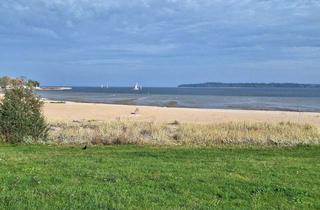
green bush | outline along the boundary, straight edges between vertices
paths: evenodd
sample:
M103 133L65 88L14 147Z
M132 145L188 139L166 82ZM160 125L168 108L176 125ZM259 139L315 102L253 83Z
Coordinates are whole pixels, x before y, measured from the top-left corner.
M31 143L44 141L47 139L49 127L46 122L41 110L43 104L41 100L33 93L31 89L27 88L20 87L16 87L5 91L5 95L4 99L0 103L0 132L1 138L5 141L9 143Z

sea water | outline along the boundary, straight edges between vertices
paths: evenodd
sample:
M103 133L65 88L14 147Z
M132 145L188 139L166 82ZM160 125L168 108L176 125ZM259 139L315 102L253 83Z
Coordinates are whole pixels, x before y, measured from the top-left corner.
M320 112L320 88L259 88L255 87L251 88L245 88L241 87L237 88L171 88L144 87L141 91L136 91L131 87L113 87L109 88L91 87L73 87L72 90L56 91L36 91L40 96L49 99L56 100L95 103L128 104L137 105L150 105L155 106L178 107L207 108L236 109L271 110L304 111Z

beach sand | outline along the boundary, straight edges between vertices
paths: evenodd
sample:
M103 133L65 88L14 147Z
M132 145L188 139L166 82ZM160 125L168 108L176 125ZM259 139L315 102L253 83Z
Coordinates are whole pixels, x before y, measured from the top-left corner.
M48 120L52 122L61 121L79 121L84 120L107 121L115 120L119 119L143 121L168 122L172 122L176 120L180 122L211 123L234 122L275 122L285 122L306 123L318 126L320 127L320 113L298 112L276 111L265 111L243 110L210 109L182 108L175 108L157 107L145 106L123 105L100 104L86 103L77 103L73 102L59 103L46 102L44 108L44 112Z
M314 125L320 127L320 113L306 112L273 111L241 110L217 109L178 108L157 107L149 106L121 105L70 102L60 103L52 101L45 101L43 110L46 117L49 122L57 122L62 121L67 122L87 120L101 121L124 120L149 121L171 123L169 122L178 121L182 123L212 123L235 122L265 122L269 123L286 122L290 122ZM0 93L0 99L4 96Z

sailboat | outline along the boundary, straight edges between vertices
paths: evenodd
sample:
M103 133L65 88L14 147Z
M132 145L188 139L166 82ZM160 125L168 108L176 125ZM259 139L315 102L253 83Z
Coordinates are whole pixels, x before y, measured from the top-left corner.
M139 84L137 83L136 83L133 89L133 90L138 91L142 89L140 89L141 85L139 88Z
M109 84L107 83L105 87L103 84L99 87L104 88L109 88Z

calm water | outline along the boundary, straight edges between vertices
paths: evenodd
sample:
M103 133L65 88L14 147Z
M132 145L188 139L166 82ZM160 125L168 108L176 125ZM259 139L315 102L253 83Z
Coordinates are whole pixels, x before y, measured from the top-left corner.
M206 108L246 109L269 110L311 111L320 112L320 88L145 88L141 91L135 91L131 88L122 87L112 88L75 87L71 90L61 91L39 91L38 94L45 98L55 100L64 100L68 101L85 102L124 104L146 105L167 106Z

